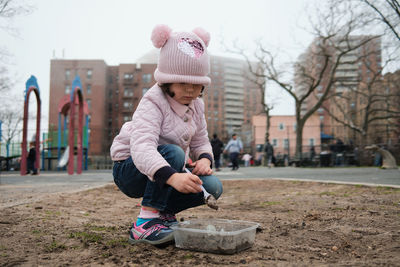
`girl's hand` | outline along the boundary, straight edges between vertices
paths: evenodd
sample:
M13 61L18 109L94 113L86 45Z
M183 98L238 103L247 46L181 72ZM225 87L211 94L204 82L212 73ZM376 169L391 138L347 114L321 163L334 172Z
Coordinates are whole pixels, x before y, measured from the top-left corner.
M201 180L198 176L194 175L191 173L174 173L166 182L166 183L174 188L178 191L182 193L197 193L202 192L200 185L202 185L202 181Z
M192 163L191 167L193 167L192 173L198 175L210 175L212 174L212 170L210 167L211 163L209 159L205 158L200 159Z

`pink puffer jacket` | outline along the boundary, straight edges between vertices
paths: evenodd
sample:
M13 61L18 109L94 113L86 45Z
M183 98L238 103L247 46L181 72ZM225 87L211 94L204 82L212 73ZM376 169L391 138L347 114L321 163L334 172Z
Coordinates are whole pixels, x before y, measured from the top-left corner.
M119 134L114 138L113 143L110 149L112 161L116 161L123 160L131 156L135 165L140 172L148 176L150 180L155 181L153 177L156 171L165 166L170 166L164 158L157 152L157 146L165 144L175 144L181 147L185 152L187 161L189 157L196 161L201 154L206 153L213 157L212 150L208 136L207 127L204 115L204 102L200 98L193 100L189 106L183 105L177 102L169 96L164 93L158 85L154 85L143 97L134 113L131 121L125 123L122 127Z

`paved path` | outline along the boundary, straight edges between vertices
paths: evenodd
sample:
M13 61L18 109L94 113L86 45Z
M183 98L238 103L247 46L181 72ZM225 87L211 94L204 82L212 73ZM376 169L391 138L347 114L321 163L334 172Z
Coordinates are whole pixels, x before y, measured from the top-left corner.
M295 167L277 168L252 167L250 168L241 168L237 171L233 172L228 169L224 169L220 172L215 173L222 179L240 179L244 178L263 179L288 179L312 181L328 182L345 183L354 184L377 185L397 187L400 187L400 170L385 170L373 167L363 168L356 168L352 167L344 168L293 168Z
M84 172L80 175L69 175L65 172L43 172L37 176L20 176L18 172L4 172L0 173L0 208L7 207L30 202L51 194L75 192L102 186L109 183L113 183L112 173L111 170L102 170L98 171L90 171ZM296 168L289 167L285 168L271 168L257 167L243 168L243 167L236 171L225 168L220 172L215 173L221 180L234 179L283 179L313 181L341 183L372 185L387 186L400 188L400 170L384 170L376 168Z

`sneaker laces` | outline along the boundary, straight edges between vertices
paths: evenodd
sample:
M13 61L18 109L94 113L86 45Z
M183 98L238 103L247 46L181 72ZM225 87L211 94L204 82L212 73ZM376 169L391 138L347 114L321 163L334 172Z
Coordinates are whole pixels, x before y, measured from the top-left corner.
M165 213L161 213L160 215L160 219L164 221L176 221L176 216L173 214Z

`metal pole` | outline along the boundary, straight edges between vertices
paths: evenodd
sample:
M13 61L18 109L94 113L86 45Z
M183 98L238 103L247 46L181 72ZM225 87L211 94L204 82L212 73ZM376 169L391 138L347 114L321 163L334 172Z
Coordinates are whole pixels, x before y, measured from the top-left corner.
M0 157L1 155L1 148L2 134L2 120L0 120Z
M45 155L44 148L45 150L44 143L43 141L43 146L41 155L42 161L42 166L41 170L44 171L45 165ZM42 133L42 140L45 140L45 133ZM39 144L39 148L38 147L37 145L36 148L37 150L38 148L39 150L40 146Z
M61 126L61 111L58 115L58 133L57 150L57 161L60 161L61 155L61 131L62 133ZM60 170L59 166L58 168L57 166L57 170Z

